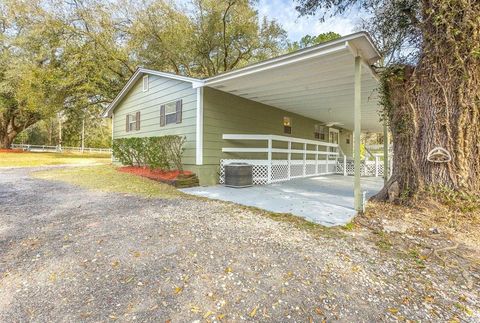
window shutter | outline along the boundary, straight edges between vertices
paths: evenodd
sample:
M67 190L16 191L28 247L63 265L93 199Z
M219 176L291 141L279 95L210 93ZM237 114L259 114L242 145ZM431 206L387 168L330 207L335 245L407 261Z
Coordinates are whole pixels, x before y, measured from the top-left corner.
M165 105L161 105L160 110L160 125L161 127L165 126Z
M182 121L182 100L178 100L177 102L176 100L176 123L181 123Z
M136 130L140 130L140 111L137 111L136 114L136 127L135 125Z
M126 118L126 132L129 132L129 116L127 113Z

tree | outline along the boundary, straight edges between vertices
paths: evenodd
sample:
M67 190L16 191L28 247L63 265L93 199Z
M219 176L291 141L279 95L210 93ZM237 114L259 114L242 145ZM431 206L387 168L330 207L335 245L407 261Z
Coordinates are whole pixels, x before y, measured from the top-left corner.
M326 32L328 33L323 33L316 36L314 36L306 35L301 38L300 41L295 41L291 43L289 43L287 48L287 52L291 52L316 45L322 43L340 38L341 36L340 34L333 32Z
M65 87L61 80L64 74L61 68L62 56L56 49L61 40L59 36L62 32L62 28L56 24L52 23L51 16L45 12L37 2L32 2L29 6L19 2L15 7L9 2L2 4L0 38L1 53L0 60L0 148L8 148L17 134L40 120L53 114L60 105L65 91Z
M1 48L0 65L0 147L9 147L17 134L41 120L50 119L62 110L91 109L98 112L104 105L111 101L134 70L134 66L128 55L128 49L119 45L122 36L120 22L112 17L111 8L94 0L87 1L75 0L71 2L37 0L33 1L7 0L1 6L0 44Z
M286 32L274 21L269 21L264 17L259 24L259 16L248 0L194 0L189 14L187 9L163 1L155 2L138 11L138 18L133 24L130 45L142 64L150 68L170 71L174 73L200 77L212 76L244 65L280 54L283 50L286 39Z
M387 199L389 189L395 196L407 199L430 187L443 187L468 193L478 193L480 189L480 22L480 2L472 0L453 1L449 0L339 0L299 0L298 11L303 15L313 14L324 9L333 9L336 14L343 13L354 6L361 6L372 13L377 38L385 39L383 49L391 65L383 70L381 91L384 117L388 122L393 135L394 155L392 176L382 191L377 195L377 199ZM450 153L452 158L450 162L435 163L427 160L427 156L434 147L442 147Z

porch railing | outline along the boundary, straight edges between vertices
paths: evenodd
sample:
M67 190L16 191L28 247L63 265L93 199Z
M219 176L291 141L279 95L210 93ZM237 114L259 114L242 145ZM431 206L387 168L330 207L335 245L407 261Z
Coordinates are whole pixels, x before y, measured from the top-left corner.
M368 177L384 177L384 164L381 155L373 155L373 160L369 159L365 159L361 161L360 170L361 176ZM343 158L338 158L336 166L336 173L346 176L350 175L354 175L355 168L353 159L343 155ZM389 158L389 167L388 165L389 173L390 177L392 173L392 160L393 159Z
M297 178L336 173L337 160L339 156L339 146L336 144L320 141L274 135L240 134L224 134L222 139L226 140L249 141L254 141L263 143L264 147L228 147L222 148L222 152L226 153L257 154L263 154L262 158L250 158L222 159L220 163L220 183L224 183L224 165L234 162L245 162L253 165L253 180L254 184L265 184L284 181ZM287 144L287 148L279 148L274 146L279 143ZM300 145L301 148L292 148L293 145ZM301 158L292 158L296 156L301 156Z

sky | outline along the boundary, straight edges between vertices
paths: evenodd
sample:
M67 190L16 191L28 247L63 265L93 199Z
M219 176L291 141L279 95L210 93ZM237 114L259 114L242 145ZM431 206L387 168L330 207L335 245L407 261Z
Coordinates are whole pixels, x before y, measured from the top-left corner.
M287 32L290 40L294 41L298 40L305 35L317 35L321 33L332 31L337 33L343 36L355 32L355 27L360 21L362 15L354 11L350 12L343 16L327 17L324 22L320 22L319 17L298 17L298 13L295 9L295 4L293 0L259 0L257 6L260 17L266 16L270 19L274 19L278 21Z

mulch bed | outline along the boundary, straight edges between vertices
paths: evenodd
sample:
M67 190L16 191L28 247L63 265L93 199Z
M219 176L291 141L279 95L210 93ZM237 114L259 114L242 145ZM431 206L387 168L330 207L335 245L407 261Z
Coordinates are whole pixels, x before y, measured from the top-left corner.
M0 149L0 153L24 153L26 152L20 149Z
M185 171L173 170L170 171L156 170L149 169L148 167L132 166L119 167L118 170L121 172L128 173L148 178L157 181L169 184L179 188L191 187L199 185L198 177L193 173L189 171Z

